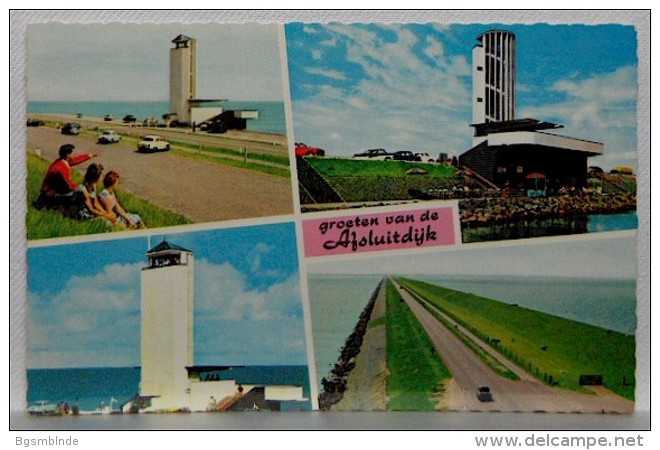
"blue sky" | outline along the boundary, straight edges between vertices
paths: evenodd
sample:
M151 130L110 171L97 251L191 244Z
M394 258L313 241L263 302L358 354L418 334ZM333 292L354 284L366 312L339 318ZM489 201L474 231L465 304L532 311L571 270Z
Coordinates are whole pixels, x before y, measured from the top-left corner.
M197 39L198 57L198 97L235 100L267 100L282 101L283 88L278 25L230 24L67 24L53 23L29 25L27 33L27 67L28 99L42 101L153 101L169 99L169 49L174 45L170 43L179 33Z
M292 223L152 236L150 245L155 246L164 239L195 252L195 359L197 364L269 365L306 364L306 349L300 292L295 230ZM140 269L146 265L147 237L134 238L33 248L28 250L28 348L27 365L31 368L116 366L140 365Z
M517 35L518 79L516 116L558 122L566 127L557 133L605 143L605 156L590 159L590 163L604 166L625 165L636 167L637 45L634 27L614 25L591 26L577 25L531 25L353 24L296 24L285 25L295 140L327 149L329 155L346 156L367 148L425 151L433 155L443 152L458 155L471 147L471 54L477 35L491 28L508 29Z

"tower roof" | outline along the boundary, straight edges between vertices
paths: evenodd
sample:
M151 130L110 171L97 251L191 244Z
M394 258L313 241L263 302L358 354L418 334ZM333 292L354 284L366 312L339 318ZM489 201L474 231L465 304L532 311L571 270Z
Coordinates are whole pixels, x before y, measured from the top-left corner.
M183 251L192 253L192 251L168 242L164 239L163 241L148 251L147 254L148 255L155 253L171 250L179 251Z
M181 34L174 39L170 42L177 44L178 43L182 43L187 42L193 40L193 39L185 35Z

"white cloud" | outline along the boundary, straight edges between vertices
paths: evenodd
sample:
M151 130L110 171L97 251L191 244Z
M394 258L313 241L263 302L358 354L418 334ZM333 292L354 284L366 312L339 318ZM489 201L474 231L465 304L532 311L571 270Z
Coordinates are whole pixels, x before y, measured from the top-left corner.
M309 68L305 68L305 71L311 74L318 75L328 78L336 80L346 80L346 75L338 71L315 68L307 67Z
M566 99L560 102L545 104L541 106L522 108L519 112L519 116L550 120L556 120L565 126L558 133L577 138L601 142L605 144L605 155L593 160L614 165L624 164L636 167L636 158L630 158L636 150L636 137L637 117L636 113L637 87L637 75L635 66L626 66L609 73L601 74L583 80L567 79L557 81L551 86L551 90L565 95Z
M140 365L140 274L143 263L132 264L112 264L93 276L73 276L60 291L55 293L29 292L28 367L79 367ZM195 312L197 347L204 354L215 354L220 342L228 340L246 340L252 341L254 352L244 354L243 362L259 361L257 355L264 353L260 346L284 336L297 336L297 340L304 339L299 281L297 272L262 289L251 287L246 274L227 263L218 265L202 259L196 261ZM290 347L277 352L277 348L271 349L269 361L273 362L282 356L281 363L285 364L295 356L304 358L304 345L298 354ZM254 254L263 254L273 250L267 246L258 246ZM260 341L247 334L247 330L259 330Z
M347 43L347 57L350 63L358 65L365 76L349 89L326 86L316 86L315 95L310 99L293 101L295 138L325 148L331 156L349 155L366 148L382 147L391 150L423 150L433 154L441 152L459 153L469 148L471 131L468 126L470 117L469 102L471 96L469 83L464 80L470 75L470 66L465 58L446 58L441 43L433 38L424 40L426 55L434 59L435 64L430 65L414 53L413 49L421 40L411 31L401 26L382 27L397 32L397 41L385 42L371 29L335 24L326 27L337 39Z

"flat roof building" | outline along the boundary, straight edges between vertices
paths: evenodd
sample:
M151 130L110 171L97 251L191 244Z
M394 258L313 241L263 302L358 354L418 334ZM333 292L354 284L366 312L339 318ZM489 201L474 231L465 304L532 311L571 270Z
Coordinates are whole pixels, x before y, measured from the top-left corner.
M502 30L490 30L476 37L479 42L473 49L473 143L473 147L459 156L459 165L472 171L501 188L506 187L524 189L531 179L537 181L542 178L544 187L557 188L564 186L584 186L587 179L587 158L604 154L604 147L602 143L549 133L548 130L564 128L560 125L529 118L515 119L516 87L516 38L513 33Z

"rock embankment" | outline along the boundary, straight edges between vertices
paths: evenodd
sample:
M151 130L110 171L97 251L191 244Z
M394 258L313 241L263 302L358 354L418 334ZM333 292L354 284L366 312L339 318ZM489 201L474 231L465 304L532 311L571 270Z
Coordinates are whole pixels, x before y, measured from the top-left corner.
M384 279L375 290L366 306L360 315L357 323L353 331L349 336L341 350L338 360L329 374L321 379L322 391L319 397L319 410L329 410L342 399L347 389L348 379L349 374L356 366L356 357L360 353L364 339L378 295L384 285Z

